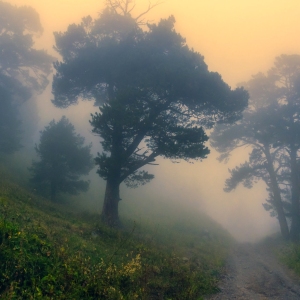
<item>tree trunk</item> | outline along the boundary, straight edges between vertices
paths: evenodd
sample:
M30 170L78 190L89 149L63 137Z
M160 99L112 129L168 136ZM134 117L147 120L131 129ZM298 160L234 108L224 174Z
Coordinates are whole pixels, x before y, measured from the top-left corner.
M274 202L274 204L276 208L277 214L282 236L285 240L289 240L290 236L289 229L286 218L282 203L282 201L279 189L277 182L275 184L275 188L273 188Z
M106 187L104 200L102 213L101 217L102 221L110 227L120 227L121 223L119 219L118 209L118 205L120 200L119 188L121 183L120 176L121 178L121 173L123 158L122 154L123 152L122 142L123 138L122 131L122 124L117 122L113 128L113 131L111 135L112 140L111 149L110 163L108 169L108 173L106 183ZM113 97L113 85L109 85L109 98Z
M109 179L107 179L106 186L103 208L101 218L104 223L111 227L119 227L121 224L119 219L118 208L118 204L120 200L119 191L119 185L120 185L117 180Z
M297 241L299 240L300 229L300 225L299 204L299 197L298 178L297 157L297 150L292 147L291 148L290 154L291 162L290 160L291 166L291 185L292 195L291 199L292 205L292 215L291 230L290 232L292 241L296 242Z
M268 167L268 172L270 176L271 186L272 191L274 198L274 203L276 210L280 227L282 237L287 240L289 239L290 235L288 226L283 206L280 192L277 180L275 171L274 170L273 163L270 152L268 146L265 146L265 153L267 161Z

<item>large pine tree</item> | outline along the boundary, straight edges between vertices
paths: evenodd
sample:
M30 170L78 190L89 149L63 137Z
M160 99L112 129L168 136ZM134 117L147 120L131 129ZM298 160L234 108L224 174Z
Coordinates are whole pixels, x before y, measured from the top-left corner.
M112 226L119 224L118 208L120 183L124 182L129 186L134 187L147 182L154 177L141 167L154 163L158 156L175 160L204 159L210 151L205 145L207 138L204 128L212 126L216 120L237 120L247 103L248 95L243 89L231 90L218 73L209 72L202 56L188 47L183 37L174 30L175 17L162 20L156 25L148 25L148 30L144 31L125 9L121 15L113 7L108 7L96 21L86 17L80 25L70 25L66 33L56 33L56 47L64 60L55 64L56 74L53 82L54 104L60 107L66 107L77 102L79 98L94 99L100 106L100 112L92 115L93 131L101 137L102 150L95 161L99 167L98 174L107 181L102 217L105 222Z

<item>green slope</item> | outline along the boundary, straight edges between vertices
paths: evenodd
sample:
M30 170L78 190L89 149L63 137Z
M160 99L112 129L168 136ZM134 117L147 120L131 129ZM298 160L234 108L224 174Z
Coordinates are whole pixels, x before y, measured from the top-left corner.
M124 212L124 229L120 231L106 228L99 221L99 215L76 211L70 207L51 203L6 178L6 174L2 172L0 182L0 299L7 299L202 299L202 296L215 292L218 278L223 266L231 240L230 236L218 225L206 216L180 208L163 207L168 213L162 216L158 201L144 217L140 211ZM132 220L137 219L137 223Z

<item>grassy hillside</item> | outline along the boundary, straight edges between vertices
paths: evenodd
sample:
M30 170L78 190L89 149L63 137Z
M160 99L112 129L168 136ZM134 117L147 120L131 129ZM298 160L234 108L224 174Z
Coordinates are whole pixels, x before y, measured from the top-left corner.
M216 284L232 239L225 231L206 216L180 208L159 206L159 202L154 203L153 209L144 216L133 208L122 211L124 227L121 231L106 228L99 221L99 215L77 211L68 206L53 204L18 185L3 172L0 176L0 299L7 299L201 299L204 295L216 292Z

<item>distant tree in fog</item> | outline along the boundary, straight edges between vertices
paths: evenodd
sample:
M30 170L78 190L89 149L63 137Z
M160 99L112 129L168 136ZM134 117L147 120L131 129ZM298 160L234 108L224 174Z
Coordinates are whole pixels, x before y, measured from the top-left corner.
M93 99L100 107L100 112L92 115L93 132L101 137L102 151L96 159L99 175L106 180L106 189L102 215L102 220L111 226L119 225L118 204L120 200L119 187L122 182L131 187L136 187L150 181L154 176L141 168L145 166L155 164L155 160L159 156L173 160L194 160L206 158L209 151L205 144L207 137L203 128L211 128L216 121L232 121L238 119L247 104L248 94L243 89L231 90L218 73L209 72L202 56L188 48L184 39L174 29L174 17L162 20L156 25L149 25L145 31L137 25L137 20L126 13L119 14L113 6L104 10L99 19L84 18L80 25L70 25L66 33L55 33L57 50L61 55L64 61L55 63L56 74L53 82L54 104L59 107L65 107L77 103L78 99Z
M34 92L40 92L45 88L48 83L47 77L51 71L51 66L52 58L45 51L34 49L34 36L42 33L42 29L38 15L35 10L27 6L17 7L5 2L0 1L0 152L12 153L20 148L21 129L20 125L21 123L18 111L18 107L30 98Z
M90 150L92 145L84 146L84 138L77 134L74 127L65 116L57 124L54 120L41 132L40 143L36 147L36 152L39 157L40 161L34 161L30 170L32 174L31 181L40 192L50 195L52 201L56 201L57 193L67 193L75 195L81 192L87 191L89 185L89 181L80 180L81 175L87 175L94 165L93 159Z
M288 172L288 180L290 185L291 203L291 225L290 232L292 241L300 240L300 194L299 185L300 181L299 174L299 165L298 167L300 144L300 55L282 55L276 59L274 68L270 71L276 79L276 85L279 91L280 117L279 121L275 123L277 143L275 144L285 148L289 160L285 168L285 172Z
M292 240L298 240L300 231L299 208L299 169L298 165L300 142L300 94L298 90L300 70L300 55L281 55L275 59L274 67L270 69L267 75L261 74L255 75L249 82L244 85L250 92L250 100L248 109L244 112L244 118L233 125L227 125L217 126L211 136L212 145L221 153L220 159L227 159L232 151L239 147L247 146L252 148L248 161L230 171L230 178L226 180L226 191L232 191L239 183L243 183L245 187L251 188L253 183L259 179L264 180L268 187L269 197L263 206L279 219L282 234L286 239L291 235ZM292 217L290 232L288 226L286 217Z

